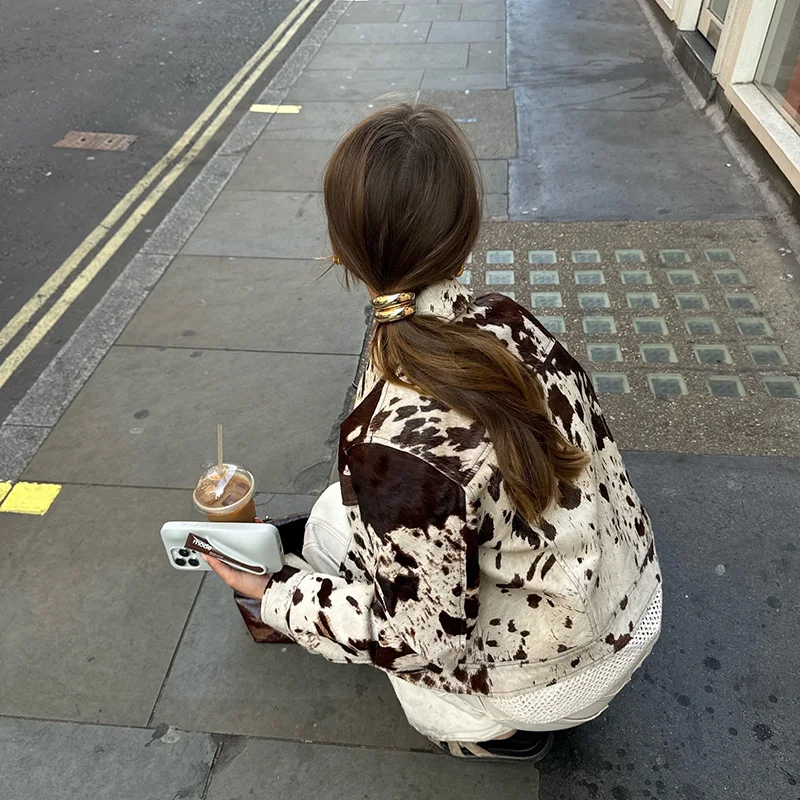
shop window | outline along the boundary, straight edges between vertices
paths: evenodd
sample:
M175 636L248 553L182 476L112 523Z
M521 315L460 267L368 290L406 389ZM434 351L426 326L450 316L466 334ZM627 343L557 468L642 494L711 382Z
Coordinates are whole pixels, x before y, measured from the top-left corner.
M790 121L797 127L800 122L800 0L778 0L773 15L756 73L756 82L775 107Z

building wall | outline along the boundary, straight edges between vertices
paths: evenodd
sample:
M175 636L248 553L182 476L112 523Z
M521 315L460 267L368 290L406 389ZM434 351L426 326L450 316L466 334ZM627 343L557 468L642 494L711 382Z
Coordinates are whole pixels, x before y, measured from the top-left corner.
M800 194L800 134L771 103L754 81L760 58L766 43L770 23L776 8L786 2L797 4L796 0L731 0L712 70L717 82L723 105L731 107L772 159L794 190ZM654 0L662 11L678 30L686 32L696 30L703 0ZM800 56L800 33L782 27L776 35L798 40L789 42L788 46Z

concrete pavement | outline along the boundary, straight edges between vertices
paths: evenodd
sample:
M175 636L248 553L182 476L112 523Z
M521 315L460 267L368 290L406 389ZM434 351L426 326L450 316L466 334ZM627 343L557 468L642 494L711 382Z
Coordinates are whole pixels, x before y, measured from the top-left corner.
M796 265L744 175L732 161L706 121L680 93L635 2L516 3L483 2L401 4L336 0L261 96L261 104L301 106L298 114L249 113L0 429L0 482L61 484L62 489L43 517L0 512L4 621L0 668L0 749L12 798L117 798L428 797L440 800L489 793L510 799L749 798L756 789L776 797L797 797L800 648L796 645L799 487L798 366ZM665 630L659 648L604 717L561 737L541 767L464 764L437 754L408 726L384 677L371 669L331 665L294 647L252 644L227 591L218 581L175 574L168 566L156 534L163 520L191 517L190 490L203 463L214 459L215 424L225 423L227 453L256 473L259 511L275 515L308 508L330 479L338 422L347 409L365 333L365 298L346 293L317 258L327 255L318 182L326 157L345 129L380 104L402 98L437 103L459 119L475 147L488 188L485 228L463 279L482 290L511 292L553 326L590 369L628 456L631 473L656 524L665 577ZM669 124L698 151L683 161L655 135Z

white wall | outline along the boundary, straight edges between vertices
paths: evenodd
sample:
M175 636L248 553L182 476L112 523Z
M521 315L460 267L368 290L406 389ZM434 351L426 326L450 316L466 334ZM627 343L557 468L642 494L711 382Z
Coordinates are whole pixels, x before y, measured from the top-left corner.
M678 15L676 17L676 24L680 30L695 30L697 26L703 0L682 0Z

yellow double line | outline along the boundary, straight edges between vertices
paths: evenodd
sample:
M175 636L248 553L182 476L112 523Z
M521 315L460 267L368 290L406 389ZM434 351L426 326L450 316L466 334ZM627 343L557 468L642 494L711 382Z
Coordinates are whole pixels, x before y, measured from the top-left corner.
M136 184L39 288L36 292L0 331L0 351L2 351L64 285L96 247L107 239L105 244L77 275L36 324L0 365L0 389L4 385L134 231L159 200L201 152L265 71L285 48L297 32L323 0L301 0L259 49L240 69L163 157ZM127 215L124 223L111 235L112 228Z

